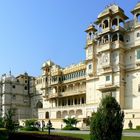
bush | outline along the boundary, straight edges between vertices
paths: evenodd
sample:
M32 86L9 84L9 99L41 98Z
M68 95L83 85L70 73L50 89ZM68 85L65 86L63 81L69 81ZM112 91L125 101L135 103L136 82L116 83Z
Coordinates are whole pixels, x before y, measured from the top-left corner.
M81 130L79 128L71 126L66 126L61 130Z
M24 128L20 128L20 130L27 131L38 131L40 130L36 127L22 127Z
M25 126L28 127L33 127L37 121L33 119L31 120L26 120L25 122Z
M139 125L135 127L137 128L135 129L140 130L140 126Z
M96 114L94 114L91 118L90 132L91 134L91 140L121 140L123 125L124 114L121 110L120 106L117 101L113 97L109 96L107 96L101 100L101 103L98 109Z

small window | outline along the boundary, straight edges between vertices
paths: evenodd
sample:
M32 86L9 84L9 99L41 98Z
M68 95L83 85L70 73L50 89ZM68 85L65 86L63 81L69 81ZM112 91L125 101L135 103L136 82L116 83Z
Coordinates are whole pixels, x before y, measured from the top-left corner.
M11 86L15 89L15 85Z
M26 85L24 88L26 91L28 89Z
M138 86L138 92L140 92L140 83Z
M92 65L91 64L87 67L90 69L92 69Z
M106 81L110 81L110 76L106 76Z
M14 93L13 98L14 99L16 99L16 95Z
M140 32L138 32L137 35L137 37L140 37Z
M140 50L137 50L137 59L140 59Z
M25 80L25 83L27 83L27 80Z

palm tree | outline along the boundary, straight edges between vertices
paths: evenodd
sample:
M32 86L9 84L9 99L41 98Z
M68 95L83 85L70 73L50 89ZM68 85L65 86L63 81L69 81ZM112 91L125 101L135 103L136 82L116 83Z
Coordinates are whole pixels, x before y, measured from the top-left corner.
M63 121L66 125L67 126L71 126L75 125L76 126L79 121L75 118L70 118L70 117L66 119L63 119Z

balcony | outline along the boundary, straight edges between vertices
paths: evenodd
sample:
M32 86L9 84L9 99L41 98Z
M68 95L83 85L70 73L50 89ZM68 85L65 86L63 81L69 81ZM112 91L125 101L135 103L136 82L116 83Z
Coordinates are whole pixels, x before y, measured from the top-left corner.
M54 76L61 75L61 73L60 69L56 69L52 71L51 72L51 76Z
M111 83L106 83L102 85L99 85L98 90L102 92L113 91L117 89L118 87L119 89L119 83L113 83L115 84Z
M69 91L61 92L61 96L64 97L78 95L85 94L86 92L86 87L82 89L73 90Z
M103 68L104 69L103 73L108 73L113 72L113 70L112 66L108 65L104 65Z
M111 49L111 43L109 42L105 42L107 43L102 44L97 47L97 53L109 50Z
M77 77L66 80L63 81L63 83L68 83L81 80L85 80L86 78L85 74L84 76Z
M60 95L57 91L57 93L52 93L48 95L48 98L51 99L55 98L60 97Z
M112 29L109 27L103 29L101 29L103 30L98 33L99 36L111 31Z
M123 46L126 46L123 44L125 43L119 40L115 40L117 41L112 42L111 48L114 49L118 49L120 48L127 49Z
M125 30L126 29L120 26L117 26L113 29L112 30L113 32L120 31L124 32Z

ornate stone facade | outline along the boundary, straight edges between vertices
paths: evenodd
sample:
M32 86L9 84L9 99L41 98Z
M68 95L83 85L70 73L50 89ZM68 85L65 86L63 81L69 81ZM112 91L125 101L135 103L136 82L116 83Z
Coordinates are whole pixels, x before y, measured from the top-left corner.
M79 128L84 126L82 119L92 115L90 114L96 111L101 99L106 95L110 95L116 98L122 109L125 113L125 123L124 127L127 128L130 120L132 121L134 127L140 123L140 106L139 102L140 98L140 4L139 2L132 11L134 18L133 20L129 20L124 11L118 6L113 4L109 6L102 12L98 15L97 20L93 24L88 27L86 31L87 35L85 51L86 53L86 60L77 64L64 68L50 61L45 62L42 67L42 76L35 78L31 78L33 83L32 88L27 94L23 92L23 88L25 84L22 85L18 92L22 92L24 96L20 97L24 99L26 94L29 101L26 107L28 112L26 117L32 118L36 118L41 121L44 120L46 124L50 118L52 122L54 128L61 128L63 124L62 119L68 117L75 117L81 121L78 124ZM6 102L3 106L3 98L9 98L10 94L6 94L2 93L1 103L2 107L6 106ZM29 112L30 108L32 113ZM22 101L21 104L25 104ZM22 119L19 116L18 119ZM20 78L15 78L19 79L20 82Z

